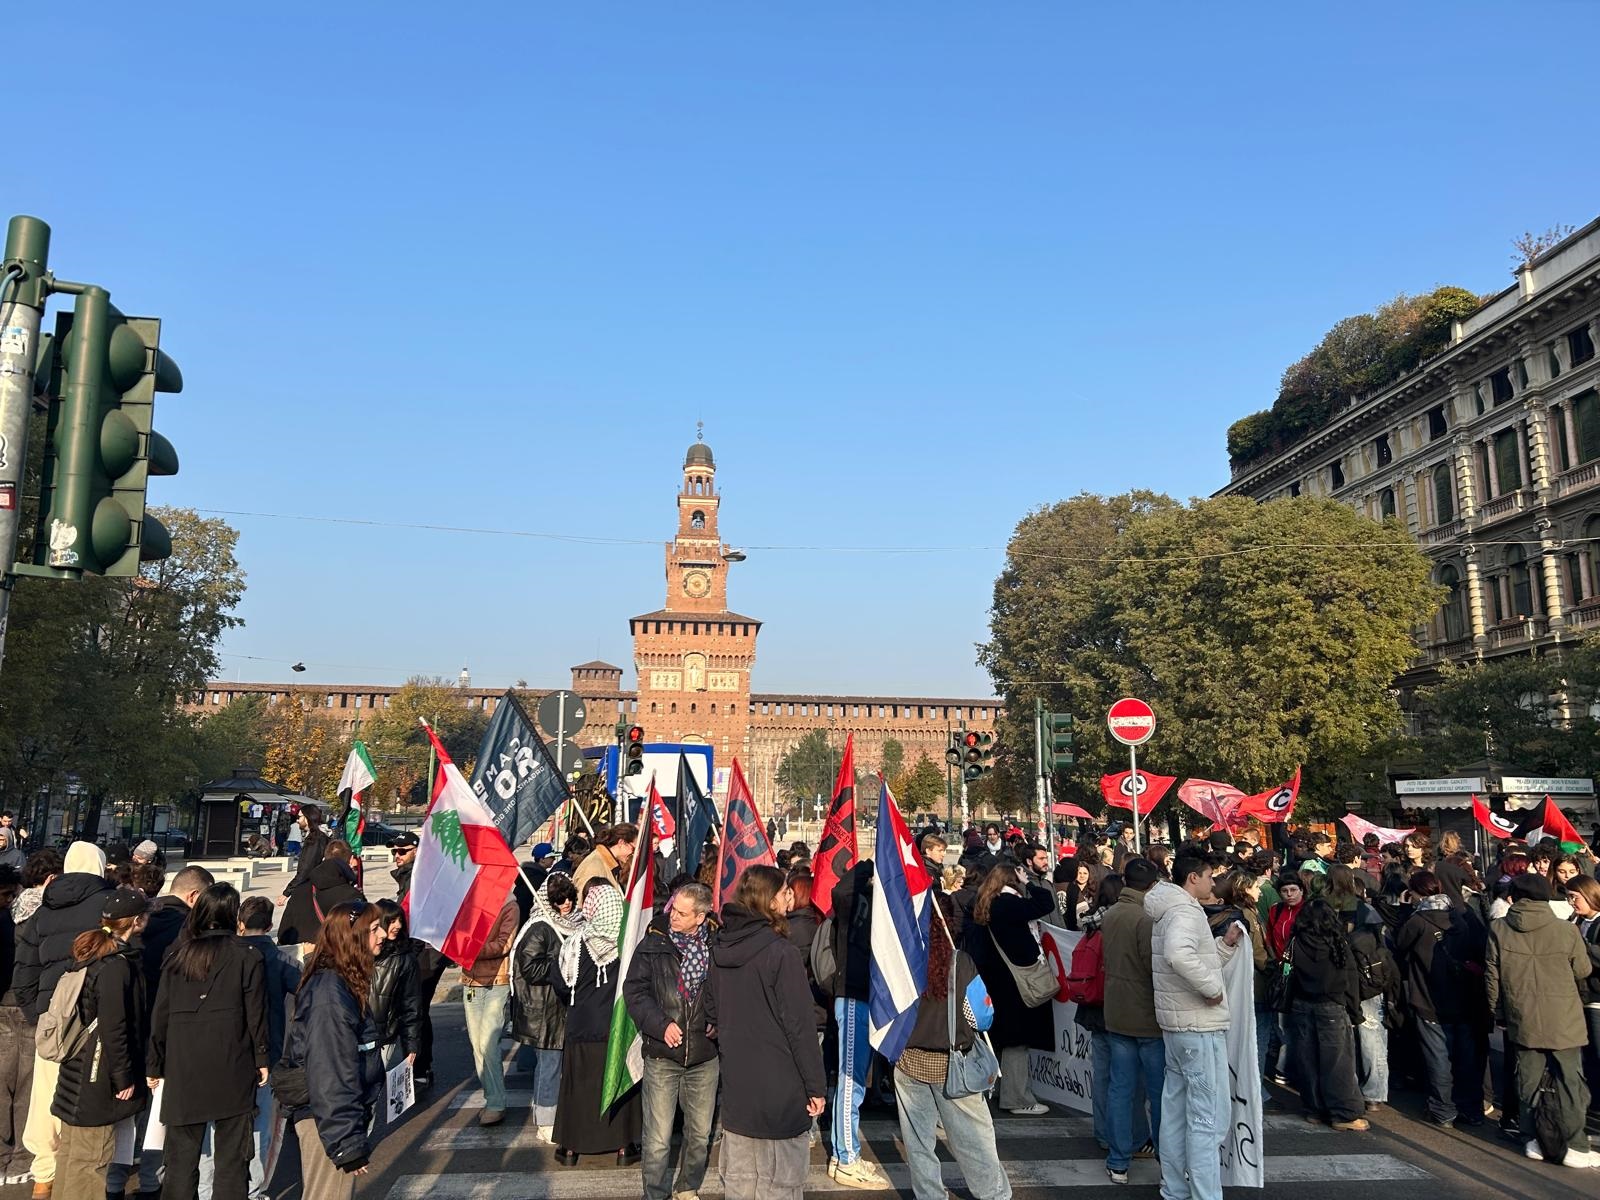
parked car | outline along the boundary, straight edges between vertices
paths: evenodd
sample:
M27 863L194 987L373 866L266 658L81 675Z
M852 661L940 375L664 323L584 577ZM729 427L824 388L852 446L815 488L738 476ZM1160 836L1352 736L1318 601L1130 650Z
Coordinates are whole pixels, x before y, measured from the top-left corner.
M363 835L363 844L369 846L390 846L395 838L401 831L380 821L371 820L366 823Z

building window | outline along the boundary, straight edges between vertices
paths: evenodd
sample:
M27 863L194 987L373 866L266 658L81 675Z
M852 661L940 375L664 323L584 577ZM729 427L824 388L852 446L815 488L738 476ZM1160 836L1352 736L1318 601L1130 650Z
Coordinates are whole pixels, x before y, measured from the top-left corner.
M706 523L704 511L697 510L692 513L690 524L692 528L697 530L704 529Z
M1573 420L1577 443L1577 463L1588 462L1600 456L1600 399L1595 391L1589 390L1568 402L1572 404Z
M1466 637L1464 599L1459 573L1453 566L1445 565L1439 571L1438 582L1450 590L1441 612L1444 640L1457 641Z
M1296 498L1301 495L1301 486L1298 481L1294 481L1289 484L1289 497Z
M1536 605L1539 611L1543 611L1542 573L1538 570L1538 554L1530 561L1523 546L1512 546L1508 555L1513 612L1513 616L1524 618L1534 615Z
M1442 463L1433 468L1432 475L1435 506L1435 525L1444 525L1455 519L1455 510L1452 473L1448 464Z
M1493 404L1497 406L1514 398L1514 392L1510 375L1510 368L1507 367L1493 373L1490 377L1491 392Z
M1335 490L1342 489L1345 485L1345 478L1341 462L1336 461L1330 465L1330 475L1332 488Z
M1374 445L1376 461L1379 467L1385 466L1391 463L1393 457L1388 434L1381 434L1374 440Z
M1394 490L1390 488L1384 488L1379 495L1380 520L1396 517L1396 500Z
M1440 404L1428 410L1427 415L1429 440L1437 440L1445 436L1448 432L1448 423L1444 405Z
M1495 435L1494 446L1501 496L1522 487L1522 473L1517 435L1515 429L1506 429Z
M210 702L212 706L218 706L221 702L221 697L219 692L211 692Z
M1575 367L1594 358L1595 354L1595 346L1587 326L1580 326L1567 334L1570 363Z

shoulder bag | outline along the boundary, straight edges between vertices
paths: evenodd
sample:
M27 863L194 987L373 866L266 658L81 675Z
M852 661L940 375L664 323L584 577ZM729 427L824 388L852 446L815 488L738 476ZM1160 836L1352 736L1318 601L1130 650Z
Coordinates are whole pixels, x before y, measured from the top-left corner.
M991 926L989 933L997 953L1011 974L1022 1002L1028 1008L1037 1008L1054 999L1060 986L1056 973L1042 950L1037 960L1026 966L1019 966L1011 961L997 940Z

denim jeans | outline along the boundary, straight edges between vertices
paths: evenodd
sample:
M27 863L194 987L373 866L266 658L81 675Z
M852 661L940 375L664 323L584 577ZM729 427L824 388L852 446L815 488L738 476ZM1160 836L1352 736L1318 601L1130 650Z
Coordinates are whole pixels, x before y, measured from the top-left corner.
M1133 1154L1148 1138L1148 1129L1161 1127L1161 1100L1164 1083L1165 1046L1162 1037L1134 1037L1108 1032L1106 1036L1110 1044L1110 1071L1107 1092L1109 1146L1106 1162L1108 1169L1126 1170ZM1151 1098L1151 1112L1147 1121L1144 1112L1144 1095ZM1147 1130L1144 1138L1137 1136L1141 1125Z
M484 1093L486 1110L504 1110L506 1098L500 1042L506 1019L510 990L509 985L482 986L469 983L464 988L466 1025L476 1072Z
M22 1144L22 1137L27 1118L32 1073L35 1056L34 1028L18 1006L8 1005L0 1008L0 1176L26 1173L32 1160Z
M838 1028L838 1068L832 1115L832 1156L842 1165L853 1163L861 1156L859 1108L865 1093L865 1084L871 1061L871 1052L868 1040L869 1028L868 1002L839 997L834 999L834 1010Z
M133 1126L134 1156L138 1159L137 1177L137 1190L142 1193L151 1193L161 1190L164 1180L164 1151L143 1149L153 1101L136 1116L123 1119ZM134 1164L113 1162L107 1167L106 1192L121 1194L125 1189L129 1177L134 1174Z
M642 1085L642 1169L645 1200L666 1200L676 1192L697 1192L704 1181L709 1156L711 1127L720 1078L719 1061L715 1058L689 1068L660 1058L645 1058ZM684 1116L682 1151L677 1176L673 1180L671 1144L675 1116L680 1107Z
M1356 1079L1354 1037L1349 1014L1343 1004L1335 1002L1315 1002L1295 999L1291 1011L1296 1059L1295 1073L1306 1114L1336 1121L1354 1121L1365 1109Z
M276 1103L269 1085L260 1085L256 1091L256 1111L252 1131L252 1158L249 1169L249 1200L264 1200L268 1193L269 1180L266 1176L266 1157L270 1146L273 1127L277 1116Z
M559 1092L562 1063L562 1050L538 1048L523 1046L519 1052L519 1058L532 1057L533 1093L534 1125L547 1127L553 1126Z
M1483 1037L1465 1023L1455 1022L1446 1024L1419 1018L1416 1023L1427 1077L1427 1108L1436 1121L1449 1122L1460 1116L1482 1118L1484 1109L1483 1082L1486 1057L1486 1045ZM1511 1074L1511 1054L1506 1054L1507 1075Z
M946 1142L961 1171L968 1189L977 1200L1010 1200L1012 1188L998 1158L993 1125L988 1106L981 1094L952 1099L945 1097L942 1086L920 1082L897 1070L894 1075L899 1122L911 1179L914 1200L943 1200L947 1195L937 1151L937 1124L943 1124Z
M1163 1200L1222 1200L1220 1149L1230 1126L1231 1092L1225 1030L1201 1032L1171 1031L1164 1034L1165 1064L1159 1142Z
M1092 1058L1091 1093L1093 1136L1100 1149L1108 1151L1110 1144L1107 1120L1111 1054L1109 1036L1105 1031L1090 1031Z
M1387 1102L1389 1085L1388 1032L1384 1019L1384 997L1380 995L1361 1001L1363 1021L1356 1029L1357 1072L1362 1096L1365 1101L1381 1103Z
M1259 1074L1264 1078L1268 1075L1268 1064L1278 1041L1278 1014L1262 1002L1257 1000L1254 1007L1256 1024L1258 1063Z

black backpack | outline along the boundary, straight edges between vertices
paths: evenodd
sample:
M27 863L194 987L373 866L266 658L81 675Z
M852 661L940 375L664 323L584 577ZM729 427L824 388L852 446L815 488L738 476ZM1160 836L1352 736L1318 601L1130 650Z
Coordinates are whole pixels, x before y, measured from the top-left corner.
M1562 1124L1559 1099L1557 1095L1557 1076L1547 1065L1532 1101L1532 1110L1535 1138L1545 1161L1555 1164L1562 1163L1567 1153L1570 1133Z

